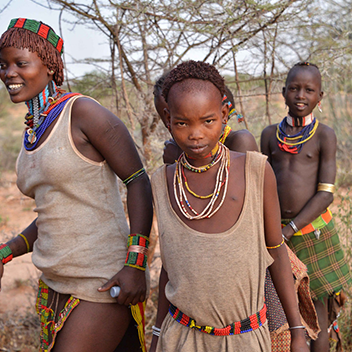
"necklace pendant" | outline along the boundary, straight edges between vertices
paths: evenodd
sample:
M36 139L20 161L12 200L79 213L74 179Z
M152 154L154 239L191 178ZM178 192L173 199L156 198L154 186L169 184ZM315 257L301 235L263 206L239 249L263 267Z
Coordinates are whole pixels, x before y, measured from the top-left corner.
M31 144L35 143L37 139L35 131L31 130L33 129L28 129L27 132L28 134L27 141Z

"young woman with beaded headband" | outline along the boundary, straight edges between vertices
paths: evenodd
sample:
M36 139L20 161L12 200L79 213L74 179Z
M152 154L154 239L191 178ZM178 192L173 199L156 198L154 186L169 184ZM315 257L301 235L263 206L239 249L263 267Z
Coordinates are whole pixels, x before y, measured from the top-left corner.
M275 177L265 157L255 152L240 153L231 151L219 142L223 124L226 120L229 106L221 103L225 92L224 80L213 66L202 62L189 61L181 64L171 71L164 82L163 95L168 105L166 115L173 138L183 151L176 164L162 166L152 177L153 196L158 220L161 254L163 265L160 278L158 310L153 336L151 351L165 352L246 351L271 351L270 336L266 320L266 307L264 301L264 281L266 268L270 265L270 272L284 307L291 328L292 338L292 351L299 352L308 351L296 301L291 270L285 247L282 240Z
M35 199L38 218L12 240L0 246L0 279L3 274L5 264L13 258L32 251L32 262L42 271L36 307L41 321L41 351L73 351L77 352L98 351L145 351L143 318L146 294L146 260L152 216L151 191L149 179L145 172L129 132L119 119L92 99L75 93L67 93L59 88L63 81L63 66L60 54L63 50L63 41L51 28L42 22L19 18L11 21L8 30L0 37L0 77L14 103L25 102L29 110L26 116L26 128L22 148L17 161L18 187L26 195ZM120 196L117 177L124 181L127 188L127 204L130 226L128 226ZM120 293L117 298L111 297L109 290L114 286L120 286Z

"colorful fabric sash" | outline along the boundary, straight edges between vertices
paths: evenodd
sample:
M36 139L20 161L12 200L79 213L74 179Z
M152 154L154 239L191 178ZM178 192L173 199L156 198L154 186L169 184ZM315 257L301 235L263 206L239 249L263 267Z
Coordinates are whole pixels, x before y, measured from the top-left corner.
M325 213L322 214L311 223L306 226L294 234L293 236L302 236L309 233L319 230L326 226L332 219L332 214L329 208L328 208Z
M235 322L223 328L216 328L209 326L198 326L195 320L189 317L185 314L181 312L178 308L171 304L170 303L169 311L170 315L178 322L183 325L192 329L195 329L208 334L218 336L224 336L235 335L244 333L252 331L257 329L265 323L266 319L266 313L267 309L265 303L262 309L258 312L238 322Z

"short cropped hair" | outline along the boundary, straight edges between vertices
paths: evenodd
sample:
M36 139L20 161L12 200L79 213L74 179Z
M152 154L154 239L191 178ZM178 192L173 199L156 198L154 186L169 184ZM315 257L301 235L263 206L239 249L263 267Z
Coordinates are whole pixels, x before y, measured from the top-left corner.
M191 60L182 63L172 70L170 72L167 76L164 81L162 91L162 95L167 103L169 92L172 86L176 83L181 82L187 79L197 79L212 82L218 89L222 99L225 93L225 83L224 79L213 65L200 61L195 61Z

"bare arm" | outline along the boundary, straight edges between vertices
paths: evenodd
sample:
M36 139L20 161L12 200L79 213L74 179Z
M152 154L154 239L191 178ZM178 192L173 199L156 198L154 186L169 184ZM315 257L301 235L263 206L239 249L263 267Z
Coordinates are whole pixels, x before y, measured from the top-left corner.
M318 182L334 184L336 173L336 149L337 143L336 136L333 130L326 126L323 126L324 128L319 136L320 144L320 156L319 169ZM325 191L319 191L310 199L293 220L298 229L301 229L309 224L325 211L328 206L333 202L333 194ZM295 231L289 226L285 226L282 233L288 238L292 237Z
M261 152L268 157L268 161L271 165L271 159L270 142L270 138L272 138L273 134L274 132L275 134L275 128L274 130L273 126L268 126L262 131L260 145Z
M107 162L111 168L121 180L125 180L143 167L133 141L124 123L108 110L90 99L80 98L73 104L72 117L77 130L82 132L82 138L88 146L91 145ZM131 233L136 233L148 236L150 232L153 214L151 188L149 178L146 173L130 183L127 187L127 206ZM129 305L145 300L146 294L146 285L145 272L131 267L125 267L103 286L99 291L106 291L114 285L121 286L121 292L117 300L121 304Z
M14 257L17 257L27 253L28 252L27 247L27 245L24 239L20 236L16 236L16 237L6 243L10 248ZM33 249L33 245L37 238L37 229L36 222L36 218L24 231L23 229L22 235L25 236L28 242L29 247L29 251L30 253ZM4 270L4 266L0 260L0 291L1 289L1 279L3 275Z
M268 250L275 262L269 268L270 273L287 318L290 327L298 326L302 325L295 293L293 276L285 245L281 245L280 247ZM276 246L282 242L280 219L280 210L278 197L276 187L276 181L275 176L269 164L267 163L265 172L264 195L264 224L266 244L269 248ZM305 339L304 329L296 329L291 331L292 340L291 345L292 351L297 352L308 352L308 348Z
M156 320L155 325L156 327L160 328L166 315L168 312L169 306L169 302L166 297L165 294L165 287L168 281L169 281L167 272L165 271L164 267L162 267L160 276L159 281L159 289L158 308ZM157 336L153 335L150 351L151 352L155 351L157 346L158 338Z

